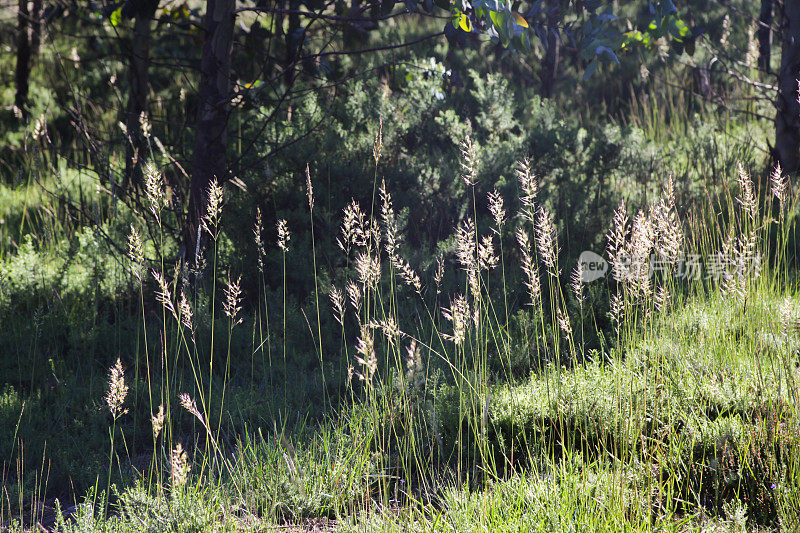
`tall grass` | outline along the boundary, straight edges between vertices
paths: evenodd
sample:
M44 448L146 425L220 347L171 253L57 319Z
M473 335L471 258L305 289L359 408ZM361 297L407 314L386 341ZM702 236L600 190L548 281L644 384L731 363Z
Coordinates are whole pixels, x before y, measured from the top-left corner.
M243 355L232 348L233 331L249 316L234 265L219 264L219 247L224 230L226 192L215 181L209 190L207 212L195 256L170 268L164 259L145 260L146 247L164 248L163 208L166 191L156 166L147 166L149 214L130 226L127 266L138 288L145 367L141 378L136 354L135 384L145 378L152 426L152 457L132 488L113 492L111 468L123 464L117 440L128 391L121 361L111 370L107 403L111 412L109 476L61 525L70 530L154 527L165 520L177 529L291 521L322 516L338 519L343 527L458 529L516 527L649 530L657 520L668 530L685 531L711 520L778 528L797 523L799 467L796 352L800 330L796 284L784 266L797 259L792 245L798 200L778 168L763 191L757 188L743 167L724 193L692 211L678 205L669 179L660 197L633 213L622 203L612 217L607 239L609 277L589 283L583 265L566 265L555 219L538 197L538 184L527 161L518 164L519 213L505 213L506 201L494 190L486 199L476 196L480 153L468 138L462 146L464 184L471 192L472 205L442 257L426 271L408 260L389 185L379 180L381 131L375 140L375 205L367 210L354 201L345 207L338 243L344 257L329 281L317 275L314 200L310 167L306 174L312 239L308 250L289 249L290 229L284 219L275 221L283 279L280 302L270 302L261 276L250 354L267 351L266 367L283 366L282 405L270 405L272 427L245 427L241 434L229 432L231 361ZM314 316L303 315L318 361L326 420L308 427L286 401L293 379L287 369L286 255L307 254L314 267ZM323 354L323 290L342 338L339 353ZM148 298L160 305L159 352L151 361L145 312ZM271 304L281 307L282 360L272 358L272 335L277 326L261 322ZM327 373L338 365L346 369L345 391L332 398ZM260 211L253 217L260 272L264 225ZM506 272L518 268L524 286L509 286ZM199 336L197 316L206 316L210 334ZM222 317L227 337L222 344L214 336ZM515 360L527 359L528 375L520 376ZM458 289L442 295L445 277ZM225 271L224 291L217 287ZM587 336L598 341L587 349Z

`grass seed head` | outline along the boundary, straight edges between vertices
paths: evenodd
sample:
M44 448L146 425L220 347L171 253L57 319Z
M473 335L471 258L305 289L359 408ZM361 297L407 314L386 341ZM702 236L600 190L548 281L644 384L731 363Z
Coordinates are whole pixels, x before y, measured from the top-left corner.
M392 265L398 272L402 281L408 286L414 289L420 295L422 291L422 284L420 278L407 261L398 255L390 256L390 258Z
M556 307L557 320L558 324L564 336L564 339L568 341L572 334L572 328L569 317L560 307Z
M359 205L355 200L351 200L351 202L344 208L341 229L341 237L337 238L337 243L340 248L349 257L351 249L355 246L364 247L367 243L367 235L365 231L366 225L365 216Z
M234 325L240 323L241 319L237 320L237 316L241 309L241 286L240 288L241 275L234 281L232 281L229 274L226 282L225 293L225 300L223 303L224 313L232 320Z
M382 180L380 188L381 206L381 219L384 229L384 246L387 254L390 258L395 256L399 242L397 221L393 207L391 196L386 187L385 180Z
M409 385L414 388L420 387L425 381L424 368L419 347L416 340L412 339L406 351L406 380Z
M722 272L721 292L725 296L732 297L738 303L743 303L747 294L747 289L746 278L738 273L727 270Z
M45 114L41 114L34 122L32 132L32 136L34 140L38 140L47 135L47 129L46 118Z
M434 273L434 282L436 286L437 295L441 294L441 283L442 283L445 271L445 263L444 254L440 253L437 258L437 264L436 269Z
M650 253L654 246L655 232L652 220L641 210L634 219L629 246L629 255L628 276L626 280L632 283L636 291L646 298L651 295L650 262Z
M742 206L746 213L749 215L751 222L754 222L756 218L758 209L757 202L754 192L752 182L750 177L741 163L737 163L737 179L740 189L739 196L737 200Z
M521 266L522 270L525 275L525 284L528 291L531 305L536 306L541 300L541 284L538 269L535 264L531 251L531 245L529 235L523 228L519 228L516 234L522 257Z
M185 292L181 291L181 296L179 300L178 309L182 325L194 333L193 322L193 315L191 307L186 296Z
M583 264L579 260L571 276L570 284L573 294L581 307L582 307L585 297L583 282Z
M313 187L311 178L310 173L310 167L307 163L305 175L306 179L307 195L309 207L310 211L313 211L314 205L314 198Z
M477 246L475 236L475 226L472 219L468 218L463 224L456 229L456 256L463 269L466 271L471 292L476 298L479 294L479 284L478 275L479 265L477 255Z
M783 335L788 337L789 335L799 333L800 331L800 316L798 316L797 310L794 301L789 297L785 297L781 303L779 309L780 324Z
M203 417L199 411L196 404L195 400L187 393L181 393L179 396L179 401L182 407L188 412L197 418L201 423L205 423Z
M629 218L623 201L614 212L611 230L607 236L608 243L607 250L615 279L619 280L623 279L625 275L624 268L624 259L626 255L626 246L628 231Z
M648 256L653 248L655 236L655 231L652 220L641 210L634 219L631 234L630 246L632 255L639 257Z
M457 228L456 233L456 255L459 262L465 270L473 269L477 269L476 253L477 251L475 237L475 225L470 217L464 223Z
M262 238L263 229L262 218L260 207L257 207L256 218L253 230L255 244L256 244L258 256L258 271L263 273L264 264L263 260L266 254Z
M153 140L155 143L159 151L165 159L171 159L171 158L162 142L158 137L154 136L153 135Z
M356 260L356 271L359 275L359 279L363 287L375 289L380 281L381 275L381 266L379 258L373 256L366 252L361 252Z
M550 212L544 207L540 206L536 223L536 241L541 259L547 268L548 273L556 279L560 274L557 265L557 259L559 251L557 241L557 231Z
M374 220L368 220L365 224L365 228L364 232L365 238L365 246L368 251L373 252L378 255L380 251L381 241L381 231L378 222Z
M283 253L287 253L289 250L288 244L291 238L291 236L286 219L279 219L277 222L278 246Z
M664 193L665 199L667 203L672 210L676 209L676 195L674 186L674 182L672 176L669 176L666 185L664 189Z
M165 413L163 404L161 404L156 414L151 416L151 420L153 432L154 439L157 439L160 433L163 428L165 417Z
M329 298L334 311L334 317L341 326L344 326L345 304L344 296L341 290L332 285L329 291Z
M170 288L166 280L162 274L154 269L151 271L153 276L157 283L158 287L156 294L157 301L161 303L163 307L171 313L177 321L178 318L172 299Z
M496 189L488 193L487 198L488 198L489 210L492 216L496 226L495 231L499 234L506 220L506 211L505 213L503 198Z
M609 314L614 326L616 335L619 335L623 318L624 318L624 301L620 293L616 292L612 297L610 303L610 310Z
M135 226L130 224L131 232L128 237L128 250L127 255L132 264L131 265L131 272L137 280L139 285L142 283L145 272L145 261L141 236Z
M520 195L520 201L523 207L522 213L522 217L533 225L535 217L535 202L539 189L538 184L533 174L530 160L526 158L518 163L518 167L515 171L520 185L521 194Z
M780 164L778 163L771 174L770 179L773 195L778 199L780 206L780 214L781 220L783 220L784 214L783 208L787 197L789 186L788 176L783 173Z
M457 295L451 302L450 308L442 308L444 318L453 324L453 335L444 335L444 337L454 342L458 347L465 341L471 315L469 303L463 295Z
M654 231L654 249L661 258L667 261L672 265L677 265L681 248L684 240L680 222L677 215L675 208L670 205L669 200L662 200L651 205L650 217Z
M187 483L191 467L188 457L181 444L177 443L171 453L170 464L171 483L173 488L179 488L183 486Z
M122 408L128 392L128 388L125 383L124 378L124 373L120 358L118 358L114 366L109 371L108 390L106 394L105 399L112 416L115 420L121 416L129 411Z
M383 133L382 128L383 124L382 117L379 121L378 130L376 134L374 143L373 144L373 156L376 166L381 158L382 149L383 145Z
M355 282L351 280L347 284L345 289L350 303L355 311L356 315L359 315L361 310L361 300L362 294L361 289Z
M374 340L369 325L361 327L361 335L357 341L356 350L360 357L356 356L356 361L360 364L362 371L358 376L363 381L371 382L373 376L377 370L377 358L374 347Z
M215 177L209 184L206 194L207 195L206 212L203 221L206 228L213 237L216 238L219 224L222 212L224 192L222 186L219 185L218 181Z
M493 270L499 263L499 259L495 253L494 245L492 235L486 234L478 244L478 260L480 268L487 270Z
M166 203L166 197L163 180L161 173L152 161L148 161L144 167L145 187L145 191L151 211L159 222L160 214Z
M380 329L383 333L390 345L395 346L397 339L404 335L403 333L399 328L395 319L392 315L382 320L369 324L374 329Z
M462 143L460 147L462 158L460 162L462 173L462 179L467 186L473 186L477 184L477 170L479 163L476 146L470 137L468 135Z
M151 126L149 121L148 116L146 111L142 111L139 116L139 122L141 130L142 135L147 139L149 139L151 135Z
M657 311L662 312L667 310L671 302L671 295L669 291L666 287L661 286L656 290L654 301Z

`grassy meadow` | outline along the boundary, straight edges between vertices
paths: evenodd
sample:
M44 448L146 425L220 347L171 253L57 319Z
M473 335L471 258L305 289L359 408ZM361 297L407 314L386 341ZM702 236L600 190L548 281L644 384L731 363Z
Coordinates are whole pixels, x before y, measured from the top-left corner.
M188 247L181 230L186 221L190 119L196 115L195 73L162 61L191 62L199 2L190 2L154 31L148 110L139 117L143 143L141 184L122 181L132 137L122 120L128 67L114 48L129 29L86 14L72 29L93 33L84 41L52 30L31 75L28 117L15 108L9 75L0 75L0 532L393 531L546 531L771 532L800 530L800 307L797 179L772 166L769 141L774 111L755 89L708 67L714 98L695 99L693 66L714 63L702 45L685 65L659 53L629 55L586 80L579 59L566 49L554 97L542 98L531 65L542 63L541 50L520 61L489 41L459 48L444 39L422 41L425 31L441 31L441 22L389 16L363 41L380 49L372 56L330 59L331 87L302 76L286 100L255 83L259 59L250 13L237 31L236 98L228 129L232 176L208 187L200 237ZM708 28L708 38L752 50L753 28L729 18ZM0 30L0 73L13 72L12 41ZM13 26L8 7L0 6L0 29ZM404 40L416 43L402 50L379 47ZM727 6L707 9L722 21Z
M167 190L156 164L147 165L143 213L128 212L85 174L64 169L49 183L3 189L6 229L26 235L3 262L5 376L0 421L12 438L4 439L2 523L11 532L44 522L65 531L264 530L281 526L346 530L695 531L790 530L800 519L797 395L799 391L800 305L794 271L797 203L787 178L778 172L757 183L741 165L719 193L690 207L679 205L672 179L635 214L622 202L611 214L600 252L609 259L607 275L591 282L560 233L528 160L516 163L513 200L494 190L479 196L479 151L468 137L461 144L461 179L473 195L466 216L429 266L412 267L389 185L380 178L384 141L380 128L373 139L374 208L352 201L343 208L335 236L315 233L315 175L304 174L308 232L300 239L285 218L268 224L257 209L250 230L254 279L243 279L226 228L233 193L213 183L203 224L210 237L206 264L168 264L160 251L175 245L168 233ZM97 232L75 224L44 191L57 187L84 198L104 220ZM306 299L287 296L293 254L317 273ZM330 259L317 256L318 241L333 240L340 257L333 272ZM276 290L263 281L268 264L284 282Z

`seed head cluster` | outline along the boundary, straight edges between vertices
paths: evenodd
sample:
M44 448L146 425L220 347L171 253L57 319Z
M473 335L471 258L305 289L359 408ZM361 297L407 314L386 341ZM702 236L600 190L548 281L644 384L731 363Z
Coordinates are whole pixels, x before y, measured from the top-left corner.
M453 341L457 347L462 345L466 338L471 314L469 302L463 295L458 295L452 300L449 308L442 308L444 318L452 323L453 331L453 335L445 335L448 339Z
M151 420L153 432L154 439L157 439L161 432L163 428L165 419L165 413L163 404L160 404L157 413L151 416Z
M222 212L224 192L222 188L215 177L209 185L206 194L207 198L206 211L203 221L205 227L212 237L216 238L221 217Z
M479 162L477 153L477 149L471 138L467 136L460 146L462 158L460 162L462 173L462 179L467 186L473 186L477 184L477 170Z
M119 357L114 365L109 371L108 389L105 398L106 403L112 416L115 420L129 411L122 408L128 392L128 388L125 383L123 367Z
M131 231L128 237L128 250L127 255L131 263L131 273L133 274L139 285L141 285L145 274L145 267L144 248L141 236L139 232L132 223L130 227Z
M536 221L536 240L540 257L542 261L545 265L548 273L554 278L558 278L560 274L557 264L559 251L557 241L557 231L550 212L544 207L540 205Z
M240 284L241 280L241 275L234 281L232 280L229 273L224 292L225 292L225 299L223 303L223 308L226 315L232 320L234 325L240 323L241 319L237 320L237 316L241 309L241 288Z
M291 238L291 235L289 231L287 221L284 219L279 219L277 223L278 245L279 249L284 253L288 252L289 249L288 244Z
M182 443L177 443L170 456L170 468L171 482L173 489L183 487L187 482L191 467L188 457L181 444Z

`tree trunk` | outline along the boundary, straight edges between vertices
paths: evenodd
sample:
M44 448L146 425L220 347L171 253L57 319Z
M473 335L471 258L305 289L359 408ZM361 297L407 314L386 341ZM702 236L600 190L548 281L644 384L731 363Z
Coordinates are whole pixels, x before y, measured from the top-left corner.
M547 32L546 53L544 62L542 66L541 87L541 93L543 98L551 98L553 95L554 87L557 75L560 51L560 44L558 24L560 16L559 0L548 0L547 7Z
M761 0L761 3L757 33L758 48L759 52L758 61L758 68L765 72L769 73L771 69L771 57L772 35L771 27L773 19L773 8L774 0Z
M41 40L41 27L42 5L42 0L32 0L31 4L32 8L30 14L31 36L31 56L33 60L38 56Z
M29 31L30 16L28 0L18 0L18 19L15 82L16 80L15 105L21 112L23 117L27 117L28 111L28 102L29 82L31 66L31 45Z
M207 0L207 9L204 19L204 40L202 52L198 116L196 122L188 217L184 242L186 257L193 257L201 219L205 211L208 187L214 178L222 182L227 176L226 156L227 140L227 126L229 114L231 63L231 53L233 40L235 0Z
M780 16L780 35L782 43L781 58L781 64L777 76L778 92L776 102L775 137L775 154L783 169L790 173L796 173L800 166L800 104L798 104L798 80L800 76L800 0L785 0L779 4Z
M129 60L129 84L130 90L126 112L126 125L130 139L126 151L126 186L141 184L141 170L142 160L146 156L147 142L142 132L139 118L142 113L146 112L149 89L149 75L150 51L152 27L151 22L158 4L157 0L139 2L136 10Z

